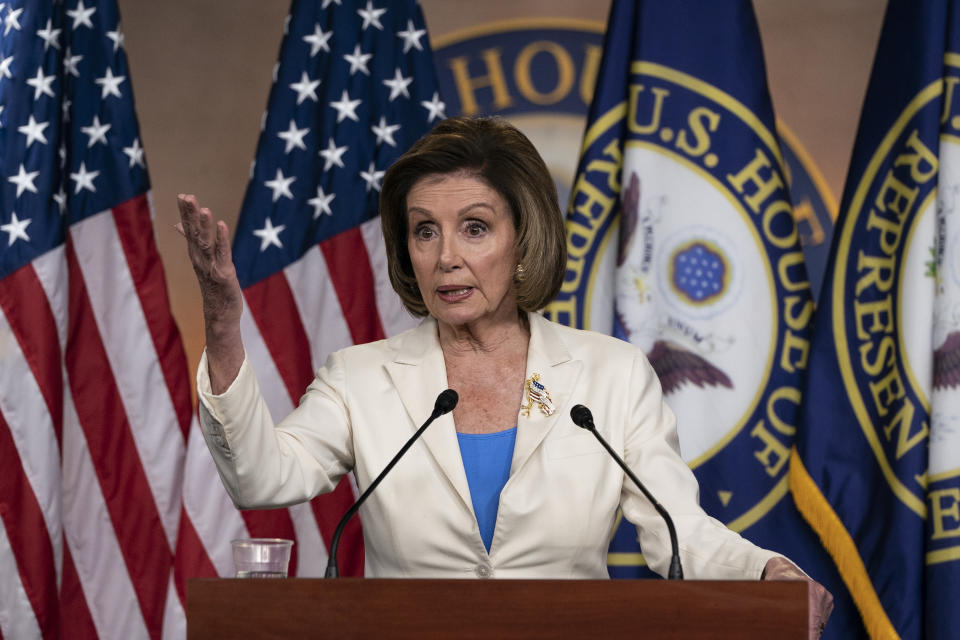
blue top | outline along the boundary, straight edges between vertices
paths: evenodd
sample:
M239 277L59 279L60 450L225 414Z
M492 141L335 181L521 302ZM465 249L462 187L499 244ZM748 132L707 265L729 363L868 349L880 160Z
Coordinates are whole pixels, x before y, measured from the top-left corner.
M482 540L488 552L491 546L498 510L500 494L509 477L517 430L515 427L504 431L487 434L472 434L458 433L457 435L470 492L473 506L477 519Z

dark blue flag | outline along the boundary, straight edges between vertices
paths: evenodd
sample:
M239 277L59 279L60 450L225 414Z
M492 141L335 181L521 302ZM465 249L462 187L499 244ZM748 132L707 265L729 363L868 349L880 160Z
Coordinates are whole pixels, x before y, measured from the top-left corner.
M757 544L785 554L837 595L839 607L827 632L834 637L855 637L863 632L828 556L794 507L788 488L788 465L805 377L814 304L795 223L768 90L758 27L749 1L723 2L613 2L601 65L567 217L569 259L562 291L547 313L560 322L614 334L644 349L661 380L666 399L678 415L681 452L698 477L704 509ZM636 575L637 532L625 522L616 532L610 550L611 576Z
M831 551L873 637L955 638L960 629L960 404L960 156L960 2L943 0L918 3L896 0L889 4L865 102L818 311L798 452L792 463L791 481L798 505Z

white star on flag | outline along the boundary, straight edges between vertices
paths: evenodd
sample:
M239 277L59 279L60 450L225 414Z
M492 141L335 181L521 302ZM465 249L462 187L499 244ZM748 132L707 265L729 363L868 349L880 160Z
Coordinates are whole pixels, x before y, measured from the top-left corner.
M370 72L367 66L367 62L374 56L371 54L364 54L361 50L360 44L356 44L352 54L344 54L344 59L350 63L350 75L352 76L358 69L366 75L370 76Z
M80 193L81 189L87 189L92 192L96 192L96 189L93 184L93 180L100 174L100 170L87 172L84 162L81 162L80 168L78 172L70 174L71 179L76 182L75 189L75 195Z
M332 29L325 33L321 28L319 24L316 24L313 35L302 36L304 41L311 45L311 49L310 58L314 57L322 50L329 53L330 50L328 42L333 33Z
M39 171L27 172L22 162L20 164L18 174L14 176L9 177L8 181L18 186L17 187L16 197L20 197L24 191L29 191L33 193L38 193L38 189L33 182L35 178L39 175Z
M274 226L269 216L265 221L265 225L263 228L254 230L253 234L261 239L260 251L263 252L270 244L282 249L283 246L279 238L279 233L285 229L285 225Z
M433 96L431 101L421 101L421 105L429 110L428 122L432 122L436 119L442 119L446 117L444 112L446 104L439 100L439 96L438 92L434 92Z
M329 104L337 111L337 122L338 124L346 118L359 122L359 119L356 113L357 106L361 104L361 99L351 100L346 90L343 90L340 101L334 101Z
M372 0L368 0L366 7L366 9L358 9L357 13L363 18L363 22L361 30L365 31L371 24L379 30L383 30L383 27L379 20L380 16L386 13L387 9L375 9L372 5Z
M79 0L76 9L72 10L67 10L67 15L73 19L72 29L75 30L82 25L92 29L93 25L91 19L97 8L91 8L87 9L84 5L83 0Z
M19 31L21 27L18 20L20 15L23 11L23 8L10 9L4 21L5 27L4 36L8 35L12 27L13 28Z
M7 78L13 78L10 70L10 66L15 56L11 55L11 56L5 58L0 55L0 75Z
M278 168L274 179L263 182L269 188L274 192L272 196L273 202L277 202L281 196L293 199L293 195L290 189L292 182L296 180L296 176L284 177L282 170Z
M404 43L403 53L408 53L411 47L421 51L423 50L420 40L426 33L426 29L416 30L412 20L407 20L407 30L397 32L397 36L403 39Z
M37 69L37 75L33 78L27 79L26 84L35 87L34 100L37 101L42 93L51 97L56 97L52 90L51 86L56 77L55 75L45 76L44 77L42 67Z
M97 142L107 145L106 132L113 126L110 124L101 124L99 120L99 116L95 115L92 124L86 127L81 127L81 131L85 134L89 136L88 144L88 148L92 148Z
M401 95L409 99L410 95L407 89L413 80L413 76L404 78L399 68L396 68L394 78L383 81L383 84L392 89L388 100L391 102L396 98Z
M102 91L101 99L105 99L108 95L112 95L118 98L123 98L119 89L119 84L125 80L125 76L114 76L112 70L107 66L105 76L94 80L96 84L101 85Z
M335 4L339 6L343 6L341 4L341 0L323 0L323 3L321 9L325 9L331 4Z
M367 171L361 171L360 174L361 178L366 182L366 191L369 192L372 188L379 192L381 187L380 182L386 171L377 171L374 163L372 160Z
M107 31L106 34L108 38L114 42L114 53L116 53L120 47L124 45L124 35L121 30L120 26L118 25L116 31Z
M64 213L66 204L66 194L64 190L62 184L57 193L53 194L52 198L57 203L61 216Z
M140 143L139 138L135 138L131 146L123 148L123 152L130 158L129 168L133 168L135 165L139 165L141 168L145 168L144 157L144 151Z
M328 141L328 147L319 151L319 155L325 159L324 171L328 171L335 164L341 168L345 168L342 159L343 154L348 150L348 146L337 147L332 136Z
M78 62L83 59L83 55L72 55L70 48L68 47L67 51L63 59L64 68L66 72L76 77L81 77L77 66Z
M381 116L378 124L371 127L372 132L376 135L376 144L379 145L385 142L391 146L396 146L396 143L393 137L393 133L400 129L400 125L388 125L385 116Z
M330 204L335 197L335 194L326 195L321 186L317 186L317 196L306 201L314 208L313 218L316 219L323 213L327 215L332 215Z
M305 71L303 71L299 82L290 84L290 88L297 92L297 105L299 105L308 97L316 103L318 100L315 90L321 84L321 80L311 80Z
M19 239L29 242L30 238L25 231L26 227L31 223L31 219L19 220L15 212L11 212L11 222L0 226L0 230L9 234L8 239L8 247L13 245Z
M285 150L285 154L289 154L294 147L306 150L306 146L303 140L305 136L311 130L308 128L298 129L294 120L290 119L288 131L277 132L277 136L286 142Z
M44 144L48 142L44 134L44 129L50 124L47 122L37 123L31 113L26 125L18 127L18 131L27 136L26 144L26 148L29 148L33 142L38 141Z
M48 18L45 28L37 31L35 34L44 40L44 52L46 52L51 45L59 50L59 44L58 39L62 29L52 29L52 20Z

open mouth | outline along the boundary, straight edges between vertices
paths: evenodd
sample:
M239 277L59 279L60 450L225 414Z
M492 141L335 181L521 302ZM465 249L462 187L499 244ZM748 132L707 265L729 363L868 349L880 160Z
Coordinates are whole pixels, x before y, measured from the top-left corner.
M443 287L438 287L437 292L440 298L446 301L454 301L462 299L469 296L473 290L473 287L461 286L445 286Z

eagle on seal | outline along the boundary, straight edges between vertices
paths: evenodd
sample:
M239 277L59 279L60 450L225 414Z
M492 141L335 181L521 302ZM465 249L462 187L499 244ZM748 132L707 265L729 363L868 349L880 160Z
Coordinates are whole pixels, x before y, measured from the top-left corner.
M727 375L720 369L701 356L673 342L665 340L657 340L647 356L659 378L665 395L669 394L688 382L702 388L706 386L733 388L733 384ZM639 218L640 180L635 172L631 172L627 187L621 194L621 220L617 259L617 267L623 266L635 234ZM618 320L620 326L629 337L627 325L621 316ZM620 317L620 311L615 312Z
M933 378L933 389L955 388L960 386L960 332L954 331L949 334L943 345L934 351Z
M659 378L665 395L669 394L688 382L702 388L707 386L733 388L732 382L724 372L701 356L672 342L665 340L657 340L647 355L652 366Z

